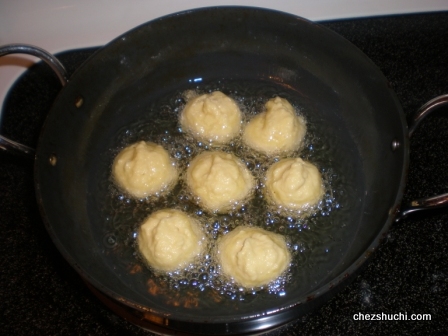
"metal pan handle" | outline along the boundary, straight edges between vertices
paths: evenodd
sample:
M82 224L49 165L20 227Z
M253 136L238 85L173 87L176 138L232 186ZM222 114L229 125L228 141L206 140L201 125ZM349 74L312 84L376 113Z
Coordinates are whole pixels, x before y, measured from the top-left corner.
M24 44L7 44L9 45L0 46L0 57L10 54L18 54L16 53L28 54L39 58L50 66L50 67L56 74L63 87L67 84L68 80L66 70L59 60L53 55L46 51L38 47ZM11 153L28 156L29 157L34 157L34 149L11 140L1 135L0 136L0 149Z
M443 194L427 198L423 198L412 201L402 207L397 214L395 218L397 222L405 218L411 213L423 210L432 209L448 206L448 193ZM417 127L423 119L436 110L440 107L448 104L448 94L447 94L436 97L425 104L417 111L412 120L409 129L409 137L411 137Z

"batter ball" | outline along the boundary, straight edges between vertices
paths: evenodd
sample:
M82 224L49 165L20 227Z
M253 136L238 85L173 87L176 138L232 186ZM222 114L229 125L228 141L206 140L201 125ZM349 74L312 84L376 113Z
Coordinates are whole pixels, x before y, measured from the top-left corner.
M196 257L200 255L204 247L203 236L198 223L184 212L173 209L163 209L155 212L148 217L140 227L137 238L138 247L141 254L145 259L149 265L158 270L170 272L184 267L193 261Z
M271 166L266 173L266 192L269 200L278 206L291 210L300 210L317 204L322 197L324 192L322 177L318 169L312 164L299 158L288 158L279 161Z
M243 141L250 147L269 156L274 155L287 153L295 150L299 148L306 133L306 127L304 119L297 115L291 104L285 99L277 97L268 101L265 105L265 111L254 117L246 126L243 135Z
M125 148L117 155L114 161L112 169L112 174L115 182L125 191L135 198L142 198L156 194L161 192L167 190L174 185L178 178L178 172L169 154L162 146L149 142L140 141Z
M281 235L277 234L255 227L250 227L240 226L229 233L219 240L218 245L218 258L224 274L232 278L239 284L247 288L259 287L265 285L279 277L288 267L291 259L291 257L284 239Z
M198 198L201 205L212 212L222 212L234 206L246 199L253 189L255 184L253 177L242 161L232 154L219 151L207 151L200 154L191 161L186 173L186 181L189 188L194 195Z
M234 100L219 91L212 92L214 93L200 95L189 100L184 109L180 115L180 123L182 128L188 133L198 140L210 142L217 144L223 144L228 142L237 136L240 132L242 119L242 115L238 106Z

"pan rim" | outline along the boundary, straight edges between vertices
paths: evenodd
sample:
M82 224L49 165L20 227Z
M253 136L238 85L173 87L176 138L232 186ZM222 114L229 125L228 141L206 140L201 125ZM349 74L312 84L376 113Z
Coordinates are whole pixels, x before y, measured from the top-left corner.
M385 233L389 230L393 222L394 214L393 212L388 215L388 219L377 236L372 242L366 252L347 268L345 273L338 276L316 290L312 292L310 296L294 303L292 305L281 307L274 312L266 312L266 315L277 315L282 314L285 310L290 310L302 304L310 301L309 297L314 300L323 296L331 289L344 283L347 283L348 274L352 274L361 268L366 262L381 243ZM39 183L37 181L36 186L36 193L41 213L48 231L59 250L80 275L99 290L109 296L123 302L124 298L117 298L115 293L93 278L78 265L51 229L51 224L46 214L42 200L42 195ZM278 12L308 22L313 25L318 25L315 23L288 13L256 7L236 6L215 6L196 9L191 9L184 11L167 15L149 22L143 24L119 36L108 44L112 44L116 41L121 39L131 32L155 21L163 20L181 15L187 15L192 12L213 10L226 8L233 9L242 9L259 10L269 12ZM407 137L404 137L404 160L399 190L396 194L395 201L392 207L396 209L401 202L404 193L407 167L409 163L409 143ZM403 134L406 134L407 130L404 115L399 104L398 100L392 90L390 90L393 99L395 99L402 122ZM137 303L126 300L126 304L138 310L143 309ZM37 167L38 155L36 155L35 166L35 180L38 181L37 176ZM228 316L219 321L219 316L212 323L224 323ZM165 316L168 314L155 311L149 308L151 312L157 315ZM106 45L95 53L92 57L100 54L105 49ZM251 316L244 319L257 319L261 316ZM320 27L338 36L340 36L325 27ZM204 321L196 323L208 323ZM188 324L192 321L186 321Z

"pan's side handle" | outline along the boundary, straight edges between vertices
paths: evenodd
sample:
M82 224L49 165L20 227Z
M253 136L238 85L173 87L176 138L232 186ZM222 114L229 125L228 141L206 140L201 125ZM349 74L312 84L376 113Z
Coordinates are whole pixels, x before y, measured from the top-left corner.
M57 58L50 53L38 47L25 44L9 44L7 45L0 46L0 57L10 54L15 54L19 53L32 55L37 57L49 65L51 69L55 72L63 87L68 83L67 73L64 67ZM11 153L28 156L29 157L34 157L34 149L11 140L1 135L0 136L0 149Z
M423 198L412 201L401 208L395 217L395 221L399 221L405 218L411 213L423 210L430 209L438 208L448 206L448 193L443 194L427 198ZM422 106L417 112L414 116L411 122L409 129L409 137L411 137L417 127L423 119L436 110L440 107L448 104L448 93L437 97L431 100Z

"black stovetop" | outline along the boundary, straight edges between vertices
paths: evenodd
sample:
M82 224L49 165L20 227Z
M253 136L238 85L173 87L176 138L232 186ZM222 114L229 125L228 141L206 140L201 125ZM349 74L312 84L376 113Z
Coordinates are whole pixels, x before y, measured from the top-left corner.
M0 221L1 239L0 298L1 306L0 331L7 335L147 335L147 332L117 316L92 294L78 275L61 256L45 230L35 199L33 179L33 161L16 157L2 152L0 156ZM448 211L444 209L415 215L392 227L386 239L363 271L341 292L317 310L301 319L270 333L274 335L421 334L448 334ZM428 99L448 92L448 12L323 22L324 25L345 37L366 53L383 72L400 99L407 119ZM42 123L59 89L58 81L46 66L38 65L25 73L12 89L4 105L1 127L1 134L33 147L36 143ZM411 162L404 201L448 192L448 107L428 118L415 133L411 141ZM431 314L431 321L355 321L352 315L360 313L408 314ZM60 58L71 73L96 49L95 48L61 53Z

